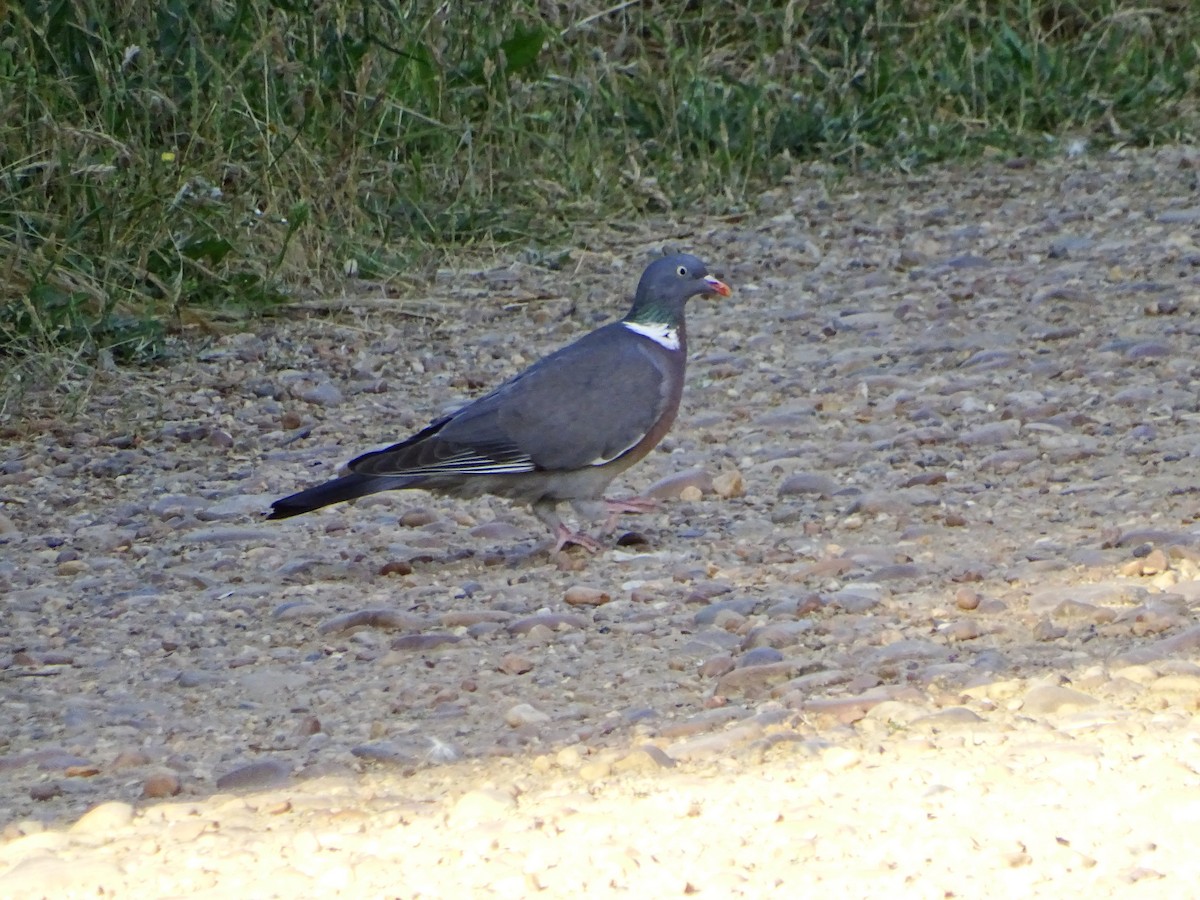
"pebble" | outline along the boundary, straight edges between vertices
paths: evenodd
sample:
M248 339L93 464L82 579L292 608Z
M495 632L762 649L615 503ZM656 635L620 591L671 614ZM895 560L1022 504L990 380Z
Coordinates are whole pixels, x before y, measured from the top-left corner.
M32 800L42 802L50 800L63 795L63 789L61 785L55 782L42 782L30 786L28 794Z
M506 818L517 808L517 800L510 792L496 789L477 789L466 792L454 804L449 815L452 825L459 828Z
M161 799L177 795L181 792L182 788L181 780L176 774L168 772L160 772L148 776L143 782L141 797L145 799Z
M275 786L287 780L291 773L290 767L284 763L273 760L259 760L239 766L218 777L215 782L217 788L222 791L251 790Z
M342 392L330 381L324 380L300 390L297 397L306 402L321 406L330 407L340 405L344 399Z
M945 646L923 638L910 638L895 641L879 648L869 655L875 663L892 663L910 660L923 660L943 658L949 653Z
M494 521L481 524L470 529L469 533L472 538L495 541L517 541L526 537L527 533L511 523L500 521Z
M721 473L712 479L713 489L720 498L727 500L743 496L745 492L745 482L741 473L735 470Z
M550 716L527 703L520 703L509 708L504 715L504 721L512 728L517 728L528 725L536 725L550 721Z
M958 642L972 640L981 636L984 632L979 622L972 619L961 619L947 624L940 632L950 641Z
M146 752L136 749L128 749L119 751L109 764L108 769L113 772L131 768L139 768L150 764L152 759Z
M337 615L322 622L317 629L319 634L327 634L344 632L359 628L369 628L385 630L395 630L399 629L418 630L424 627L426 623L424 618L404 611L389 609L363 609Z
M776 662L767 662L742 668L736 668L720 677L715 688L715 694L722 696L744 696L748 698L760 697L766 693L774 686L785 682L795 674L799 664L794 661L785 660Z
M665 476L652 484L641 493L644 497L655 499L679 499L685 490L691 489L695 493L687 498L693 501L701 499L704 493L711 493L714 489L712 475L700 466Z
M1054 641L1063 638L1069 633L1066 627L1059 625L1047 618L1042 618L1033 627L1032 632L1034 639L1043 642Z
M1020 707L1024 712L1035 715L1060 714L1090 707L1099 702L1096 698L1072 689L1056 685L1041 685L1031 689L1025 694Z
M464 639L461 635L445 632L428 632L420 634L412 634L399 636L393 639L388 646L394 651L409 651L418 652L431 650L445 645L456 644Z
M219 521L254 516L260 516L270 508L270 504L276 497L272 495L258 494L238 494L224 499L196 511L196 517L203 521Z
M701 712L682 720L665 724L660 730L660 736L668 739L684 737L709 731L750 715L750 711L740 706L726 706Z
M665 748L665 753L675 762L695 760L723 756L729 753L733 748L748 744L762 734L762 726L755 723L740 724L721 732L707 734L682 740L671 744Z
M506 674L515 675L525 674L533 669L535 665L533 661L529 658L520 654L514 653L504 654L498 665L498 669Z
M746 635L741 646L744 651L760 647L771 647L780 649L794 646L801 642L804 636L812 632L815 624L812 619L800 619L791 621L774 622L767 625L751 629Z
M784 661L784 656L778 649L768 646L759 646L746 651L737 659L736 664L738 668L743 668L778 663Z
M19 898L116 896L126 882L118 866L107 859L76 860L68 864L57 858L34 857L19 863L0 877L0 896Z
M778 494L782 496L814 494L826 498L832 497L839 490L839 485L831 476L822 473L804 472L799 472L790 475L781 482L778 489Z
M825 602L848 613L859 614L865 613L879 606L884 596L880 588L862 586L860 587L844 588L833 592L825 596Z
M1118 667L1127 666L1194 653L1200 649L1200 624L1186 629L1171 636L1137 646L1126 651L1113 660L1113 666Z
M134 809L130 804L119 801L112 801L98 804L82 816L71 826L71 832L78 834L106 834L124 827L132 821L134 816Z
M508 623L505 630L514 635L528 634L536 628L543 628L552 633L564 629L585 629L589 623L587 619L575 614L556 614L550 613L530 616L517 619Z
M972 730L985 721L980 715L968 708L960 706L955 706L912 719L908 724L909 729L914 731L925 730L940 732L959 729Z
M655 772L663 769L676 767L676 761L665 751L653 745L645 745L632 751L612 764L613 771L618 773L639 772Z
M513 617L511 613L497 610L453 610L442 613L439 617L439 621L442 626L447 628L468 627L483 623L501 624L510 621Z
M955 605L960 609L966 611L972 611L978 608L982 597L979 592L971 588L963 586L957 589L955 593Z
M755 598L745 597L711 603L693 615L693 623L699 626L716 624L718 618L724 613L734 613L741 616L747 615L757 607L759 601Z
M350 748L350 752L354 757L378 764L407 768L419 762L422 755L416 747L388 741L376 741L370 743L356 745Z
M573 585L565 591L563 599L566 604L572 606L599 606L610 602L611 598L609 594L600 588L584 585Z
M725 654L711 657L702 663L699 670L701 676L705 678L717 678L733 670L736 665L732 656Z

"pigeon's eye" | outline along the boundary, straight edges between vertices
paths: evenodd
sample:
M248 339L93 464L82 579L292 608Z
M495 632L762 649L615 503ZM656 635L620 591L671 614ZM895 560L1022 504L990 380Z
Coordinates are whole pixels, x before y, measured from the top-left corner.
M688 275L688 271L686 267L681 264L677 269L677 274L682 277L686 277Z

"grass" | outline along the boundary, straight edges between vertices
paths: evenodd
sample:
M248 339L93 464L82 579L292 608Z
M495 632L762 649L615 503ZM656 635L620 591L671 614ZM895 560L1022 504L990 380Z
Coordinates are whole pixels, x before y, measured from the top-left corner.
M7 0L0 26L0 366L20 375L24 360L63 352L72 366L155 359L186 329L210 326L219 316L261 314L304 292L333 291L348 277L385 279L472 242L561 243L575 222L694 205L709 209L737 207L800 160L820 160L847 168L916 166L992 153L1051 153L1062 136L1085 137L1094 145L1195 141L1200 113L1200 8L1186 0L868 0L633 2L517 0L509 4L236 0L214 3L77 0Z

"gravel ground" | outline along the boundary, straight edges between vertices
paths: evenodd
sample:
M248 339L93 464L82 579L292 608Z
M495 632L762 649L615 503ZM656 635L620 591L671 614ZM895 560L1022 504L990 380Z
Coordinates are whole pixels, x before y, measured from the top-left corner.
M72 421L44 415L34 394L0 450L0 897L187 897L736 896L1191 896L1200 877L1193 830L1200 822L1200 525L1196 515L1200 445L1200 150L1176 148L1039 164L1018 160L821 185L809 177L780 186L743 218L646 222L592 235L562 272L511 258L451 271L396 300L377 287L299 320L214 337L196 359L161 370L105 374ZM529 513L498 500L455 502L412 491L382 495L281 523L260 520L270 500L324 477L353 453L399 437L623 309L649 249L667 243L699 253L736 288L730 301L692 301L690 382L675 432L613 490L663 497L660 512L624 518L610 551L549 554L549 537Z

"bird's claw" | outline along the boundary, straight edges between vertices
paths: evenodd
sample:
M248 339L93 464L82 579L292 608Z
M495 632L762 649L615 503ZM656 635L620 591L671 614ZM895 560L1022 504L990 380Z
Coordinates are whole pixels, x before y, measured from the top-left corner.
M630 513L637 514L655 512L662 506L657 499L642 497L633 497L626 499L608 499L604 500L608 513L602 528L603 532L607 534L614 530L619 516L624 513Z
M573 531L563 523L555 528L556 542L552 552L556 553L570 544L577 545L589 553L596 553L603 549L604 545L599 541L586 533Z

